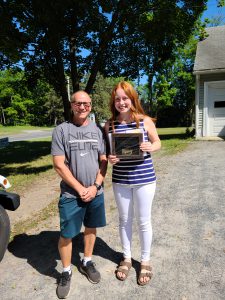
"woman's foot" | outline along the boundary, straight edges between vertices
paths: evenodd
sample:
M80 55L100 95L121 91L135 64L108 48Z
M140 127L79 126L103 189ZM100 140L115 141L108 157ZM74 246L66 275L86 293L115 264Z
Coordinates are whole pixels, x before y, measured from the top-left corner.
M119 266L117 267L116 274L117 279L122 280L120 281L124 281L127 277L130 269L132 265L131 263L131 259L123 259L125 260L121 261Z
M153 275L151 265L150 267L150 262L141 262L141 267L138 279L138 284L142 286L146 285L147 284L148 284L151 279Z

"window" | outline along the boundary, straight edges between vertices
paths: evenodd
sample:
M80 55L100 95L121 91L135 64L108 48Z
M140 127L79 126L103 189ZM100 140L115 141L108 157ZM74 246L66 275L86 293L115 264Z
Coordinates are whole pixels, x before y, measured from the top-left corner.
M215 101L214 104L214 108L218 108L225 107L225 101Z

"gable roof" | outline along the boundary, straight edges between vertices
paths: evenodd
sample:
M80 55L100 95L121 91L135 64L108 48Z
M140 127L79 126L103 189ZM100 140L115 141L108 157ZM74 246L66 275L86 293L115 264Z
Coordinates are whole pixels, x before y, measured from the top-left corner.
M219 26L215 27L210 27L205 29L208 35L204 40L199 42L197 46L197 50L195 60L194 69L194 73L209 73L213 71L216 72L220 72L225 71L225 26Z

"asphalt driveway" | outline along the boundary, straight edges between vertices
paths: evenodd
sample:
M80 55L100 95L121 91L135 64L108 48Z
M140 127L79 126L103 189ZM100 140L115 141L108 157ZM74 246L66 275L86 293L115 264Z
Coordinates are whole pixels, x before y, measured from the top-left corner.
M21 141L30 140L38 138L44 138L51 137L52 133L52 129L47 129L43 130L39 129L41 130L24 130L22 133L13 135L1 136L1 138L8 137L9 141L10 142Z

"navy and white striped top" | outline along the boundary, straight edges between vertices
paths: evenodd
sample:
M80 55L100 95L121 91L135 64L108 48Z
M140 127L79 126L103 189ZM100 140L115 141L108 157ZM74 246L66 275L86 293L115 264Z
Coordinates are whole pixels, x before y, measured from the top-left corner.
M156 178L152 160L150 153L145 153L143 159L121 159L117 164L113 165L112 182L121 184L126 185L139 185L151 183L155 182ZM134 122L126 124L122 124L117 121L114 121L114 132L121 133L126 132L127 134L131 130L137 129L137 124ZM148 135L144 128L144 121L140 119L139 128L143 129L144 135L144 141L149 141ZM109 133L113 132L112 124L109 127Z

